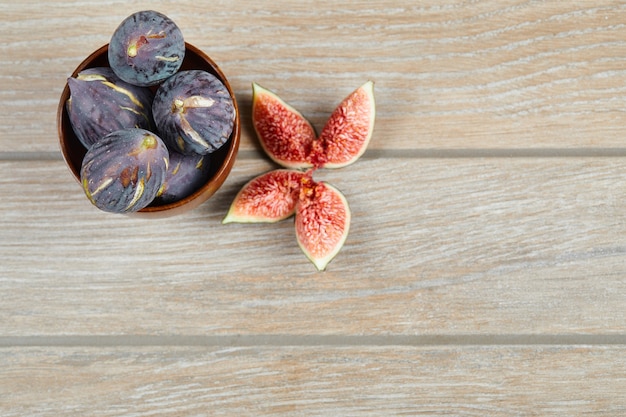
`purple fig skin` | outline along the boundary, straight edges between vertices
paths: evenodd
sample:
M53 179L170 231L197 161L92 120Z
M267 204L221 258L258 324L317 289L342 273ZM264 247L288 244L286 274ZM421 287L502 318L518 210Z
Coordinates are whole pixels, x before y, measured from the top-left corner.
M170 148L184 154L196 153L204 155L215 152L227 142L233 130L235 115L235 110L233 100L224 84L211 73L201 70L188 70L179 72L165 81L156 91L152 109L157 129L163 139Z
M131 128L116 131L106 136L94 144L88 151L83 161L81 169L81 180L85 193L91 202L98 208L104 211L114 213L129 213L137 211L147 206L153 201L163 184L169 163L169 152L161 139L152 132L142 129Z
M163 186L161 189L154 202L159 205L172 203L180 200L190 195L197 190L208 180L210 164L210 155L203 155L195 154L185 155L175 151L171 151L169 155L170 159L169 168L166 174Z
M118 78L109 67L97 67L81 71L76 77L71 77L67 80L71 95L66 104L69 119L74 132L81 143L88 149L97 141L111 132L126 128L136 128L153 129L152 108L153 94L150 89L133 85L125 82Z
M158 84L174 74L180 69L185 55L185 43L183 35L178 26L168 17L150 9L132 14L122 21L113 34L109 44L108 55L109 63L114 72L124 81L140 86L150 86Z

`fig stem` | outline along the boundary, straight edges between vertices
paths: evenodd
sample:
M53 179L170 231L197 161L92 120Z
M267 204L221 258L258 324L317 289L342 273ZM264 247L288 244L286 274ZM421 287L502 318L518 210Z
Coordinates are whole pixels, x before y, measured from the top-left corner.
M145 135L142 144L142 148L145 149L154 149L158 145L157 140L154 135Z
M184 100L179 99L175 99L173 102L173 105L172 112L177 113L182 113L184 109Z
M132 58L136 57L137 55L137 45L134 43L130 45L129 46L127 50L127 55Z

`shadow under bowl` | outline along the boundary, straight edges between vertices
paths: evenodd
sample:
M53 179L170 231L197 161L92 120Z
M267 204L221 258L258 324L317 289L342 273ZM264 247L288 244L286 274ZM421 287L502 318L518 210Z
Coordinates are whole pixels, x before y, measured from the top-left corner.
M227 89L232 99L235 110L235 117L233 130L229 139L222 147L210 155L210 167L206 182L198 189L190 195L177 201L160 205L150 205L138 211L127 214L134 216L159 218L172 216L186 212L195 208L210 198L222 185L232 169L238 152L240 137L240 122L238 106L232 89L225 76L217 65L201 50L186 42L186 53L180 70L205 70L220 79ZM74 133L66 108L66 103L70 96L69 87L66 83L61 95L57 111L57 125L62 155L76 181L80 184L80 172L83 159L87 151ZM76 77L78 73L88 68L99 67L109 67L108 44L101 47L88 56L74 71L71 76Z

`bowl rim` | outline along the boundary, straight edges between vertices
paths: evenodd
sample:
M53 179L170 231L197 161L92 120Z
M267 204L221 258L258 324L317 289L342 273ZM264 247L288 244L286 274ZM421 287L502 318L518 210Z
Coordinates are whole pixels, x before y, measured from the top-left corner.
M226 152L220 166L202 186L191 194L177 201L160 205L150 205L138 211L125 214L128 215L142 217L167 217L191 210L208 200L222 185L231 171L238 153L241 131L239 110L237 100L228 80L217 64L204 52L192 44L185 42L186 51L185 55L186 59L190 51L199 59L208 65L213 73L217 76L227 89L233 101L235 116L233 130L228 140L225 144ZM57 110L57 127L59 143L64 161L75 180L80 184L80 167L76 167L72 162L71 147L64 133L70 125L65 104L70 95L68 83L66 82L60 98ZM70 77L76 77L78 73L88 68L94 67L93 62L104 55L108 65L108 43L89 54L76 68L72 73Z

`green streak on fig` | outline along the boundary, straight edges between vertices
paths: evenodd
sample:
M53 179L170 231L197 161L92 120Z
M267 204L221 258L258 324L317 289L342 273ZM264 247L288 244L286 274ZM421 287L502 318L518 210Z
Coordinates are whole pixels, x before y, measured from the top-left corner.
M129 90L113 83L104 80L103 84L111 88L121 94L125 95L134 104L139 108L144 109L147 103L143 102L137 98L135 94Z
M84 71L83 71L78 74L77 73L76 79L77 79L85 81L98 81L102 82L107 83L108 81L107 77L100 73L88 73Z
M176 56L169 57L161 56L156 56L155 58L158 60L162 61L171 62L176 62L180 60L180 57Z
M186 108L204 108L208 109L217 103L216 101L210 97L205 97L198 95L187 97L183 102L183 106Z
M132 200L129 202L124 211L132 211L133 207L139 202L144 193L145 189L145 182L143 178L137 182L136 190L135 188L135 193Z

